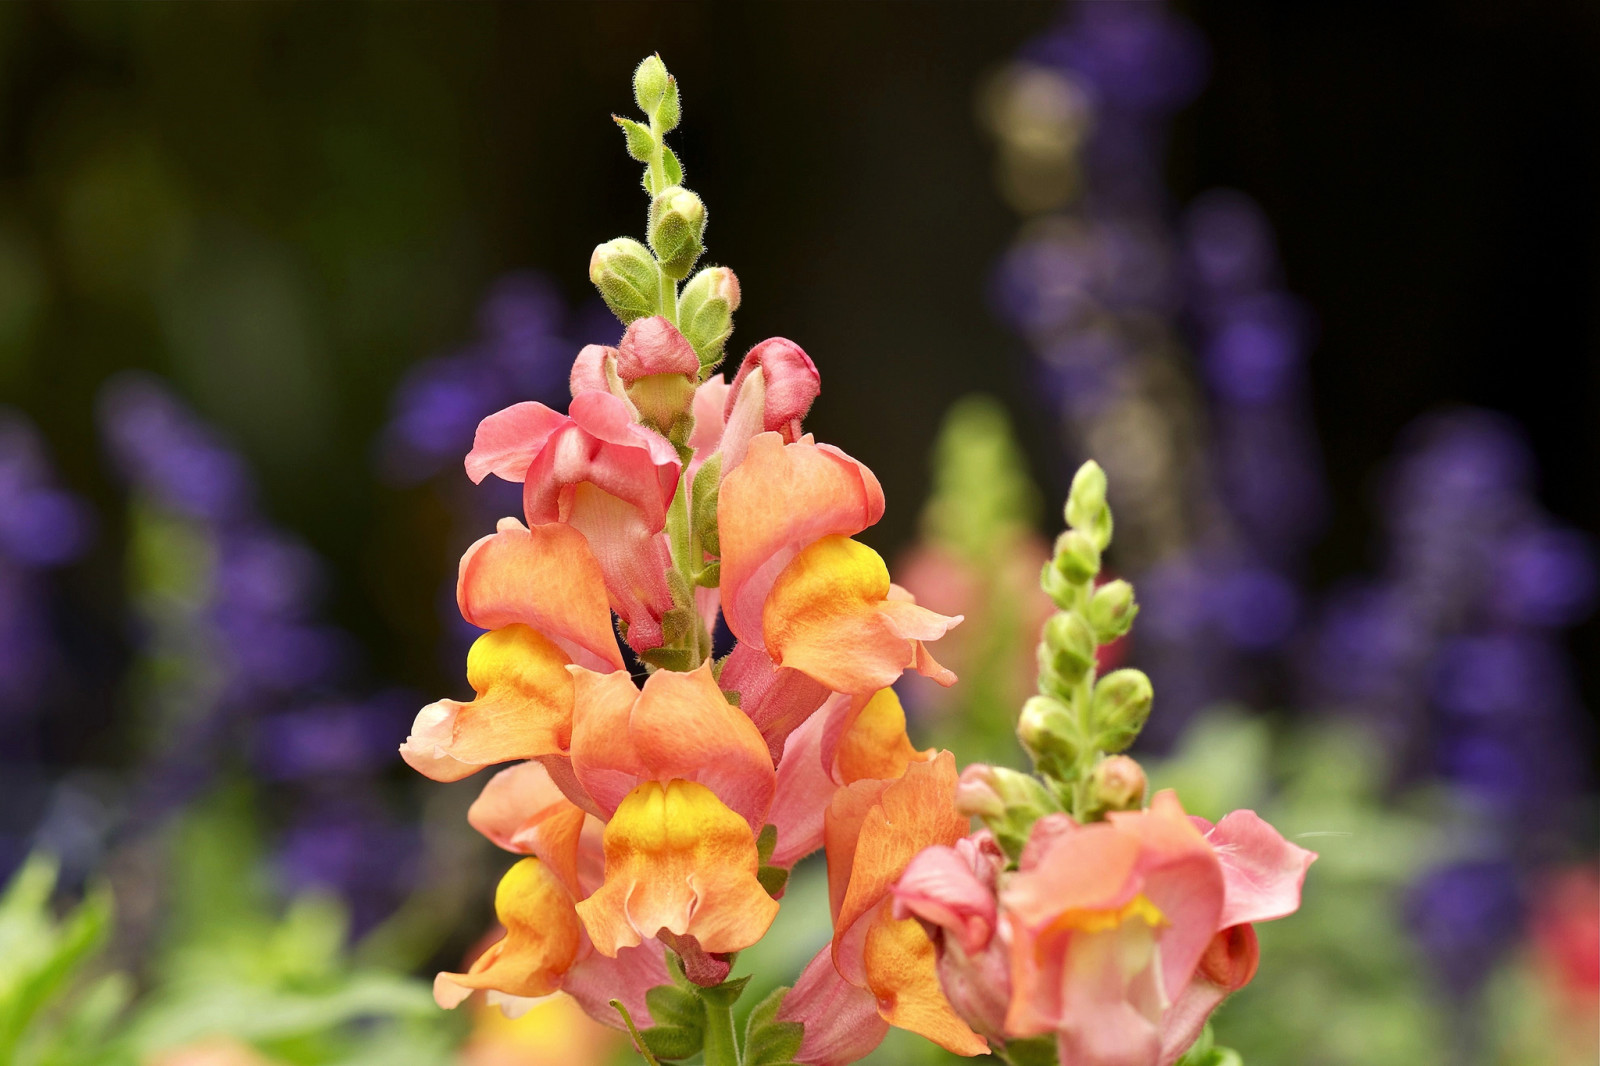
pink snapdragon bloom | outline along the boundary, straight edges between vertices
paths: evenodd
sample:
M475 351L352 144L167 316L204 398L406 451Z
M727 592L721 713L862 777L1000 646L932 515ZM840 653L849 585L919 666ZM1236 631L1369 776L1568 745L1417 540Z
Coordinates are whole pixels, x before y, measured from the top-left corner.
M491 473L524 486L524 506L529 526L555 522L568 523L584 535L603 572L612 609L628 624L628 643L638 652L662 643L661 616L673 605L665 574L671 567L670 548L663 530L682 467L676 452L665 438L636 422L626 401L610 393L590 390L575 395L566 416L533 401L517 404L482 420L465 466L475 484Z
M1008 1040L1054 1033L1062 1066L1167 1066L1183 1054L1220 1001L1253 978L1259 955L1251 923L1285 916L1297 909L1304 876L1315 855L1288 842L1251 811L1236 811L1215 825L1185 815L1173 792L1158 793L1147 810L1109 813L1106 821L1079 826L1063 813L1039 818L1015 873L1003 876L992 859L984 859L982 833L955 847L929 848L911 862L895 887L897 913L917 916L937 934L945 993L978 1032Z
M792 443L802 436L801 422L820 392L820 377L814 363L799 346L784 338L771 338L755 346L747 354L728 391L725 402L726 442L724 449L724 474L742 462L749 441L760 432L778 432L786 443Z

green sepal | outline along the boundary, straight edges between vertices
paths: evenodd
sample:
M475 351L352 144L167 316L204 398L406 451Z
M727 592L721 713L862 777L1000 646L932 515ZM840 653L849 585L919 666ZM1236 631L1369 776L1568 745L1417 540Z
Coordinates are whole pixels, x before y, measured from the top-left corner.
M1005 1043L1003 1049L997 1049L997 1054L1013 1066L1057 1066L1058 1045L1055 1037L1037 1037L1027 1039L1013 1040Z
M692 653L689 649L679 648L660 647L647 650L639 654L640 659L651 666L676 672L688 672L692 667L691 661Z
M714 561L696 573L696 585L707 588L717 588L720 584L720 561Z
M776 1020L784 999L790 989L785 985L774 990L753 1009L747 1021L744 1037L744 1066L784 1066L792 1062L803 1041L804 1029L801 1023Z
M741 693L736 691L724 691L723 695L728 703L732 706L736 708L740 707L742 698Z
M720 540L718 522L718 511L722 463L722 456L719 452L704 462L696 473L691 490L691 518L694 531L698 534L701 545L706 552L715 556L720 555Z
M752 974L735 978L731 978L717 985L700 988L700 994L710 1005L726 1007L737 1001L752 978Z
M671 148L663 145L661 149L662 156L661 161L665 180L663 188L682 184L684 173L681 163Z
M677 127L681 120L681 100L677 81L669 73L666 89L654 116L662 131L667 132Z
M785 888L791 872L786 868L769 865L763 865L758 868L757 879L769 896L775 899L780 898Z
M613 115L613 120L624 132L627 151L631 158L641 162L649 162L655 153L656 141L649 128L643 124L621 116Z
M641 1033L641 1039L653 1054L662 1059L681 1059L700 1053L704 1043L705 1009L697 994L674 984L658 986L647 991L645 997L654 1025Z
M759 862L765 865L770 859L776 846L778 831L776 825L768 823L764 826L756 840Z

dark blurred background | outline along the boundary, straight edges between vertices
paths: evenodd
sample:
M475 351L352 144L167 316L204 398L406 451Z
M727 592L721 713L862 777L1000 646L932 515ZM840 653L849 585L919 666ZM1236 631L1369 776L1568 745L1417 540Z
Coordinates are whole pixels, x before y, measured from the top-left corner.
M333 565L330 616L361 639L372 676L427 692L457 692L460 674L439 655L438 586L463 543L435 495L387 486L374 476L373 445L406 367L473 339L478 305L496 277L522 267L545 271L575 307L592 298L585 267L596 242L642 231L645 201L608 112L630 109L628 74L638 57L658 49L683 84L687 121L675 139L688 179L710 206L709 261L733 266L744 286L732 352L774 333L797 339L818 362L826 388L810 425L877 471L892 501L874 543L891 550L911 537L937 420L954 399L975 389L999 394L1020 422L1041 484L1058 497L1070 468L1029 385L1024 354L987 305L992 270L1018 223L993 190L993 147L975 119L975 86L1059 12L1056 3L615 5L8 4L0 10L0 393L39 422L67 482L113 516L118 497L93 426L96 391L111 373L131 366L161 372L257 466L271 518L305 536ZM1179 203L1218 184L1254 195L1276 228L1288 285L1317 315L1311 386L1334 508L1314 569L1327 578L1373 564L1372 470L1410 420L1459 401L1506 412L1524 426L1539 460L1544 504L1566 523L1600 532L1600 390L1600 10L1579 3L1431 4L1364 12L1328 5L1182 4L1212 47L1210 85L1178 121L1169 184ZM71 576L87 626L120 614L116 528ZM1600 627L1574 631L1587 706L1600 705ZM114 730L88 740L90 758L115 758Z

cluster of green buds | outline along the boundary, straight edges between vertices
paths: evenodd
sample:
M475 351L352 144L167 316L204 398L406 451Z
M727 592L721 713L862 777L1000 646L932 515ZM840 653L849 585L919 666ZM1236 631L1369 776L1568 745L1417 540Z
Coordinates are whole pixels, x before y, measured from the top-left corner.
M590 277L609 307L625 325L641 318L660 315L676 326L698 353L702 380L722 358L740 299L739 281L727 267L711 266L689 275L703 253L707 211L699 195L683 186L683 169L675 153L665 144L665 136L679 124L682 112L678 85L658 55L651 55L637 67L633 81L635 101L646 118L643 122L620 116L612 116L624 133L630 157L646 165L642 185L651 198L647 219L647 246L632 238L617 238L597 246L590 261Z
M1080 822L1098 820L1108 811L1136 809L1144 802L1146 780L1140 765L1121 753L1132 744L1148 718L1154 693L1147 675L1134 668L1098 674L1099 649L1128 633L1138 610L1131 585L1120 579L1101 582L1102 557L1110 545L1113 527L1105 472L1091 460L1076 472L1065 508L1066 530L1056 540L1053 555L1042 571L1041 584L1058 609L1045 624L1038 648L1038 694L1024 702L1016 733L1034 762L1036 776L996 767L975 767L964 777L960 801L965 810L983 820L1006 850L1015 856L1038 816L1064 810Z

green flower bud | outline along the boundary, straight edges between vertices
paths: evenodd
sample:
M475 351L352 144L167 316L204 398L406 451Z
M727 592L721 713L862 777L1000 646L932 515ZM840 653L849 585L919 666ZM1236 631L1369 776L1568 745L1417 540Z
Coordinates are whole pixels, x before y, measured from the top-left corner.
M963 771L956 787L955 805L958 813L981 819L1008 853L1015 857L1025 844L1032 826L1037 819L1060 808L1046 787L1034 776L1006 768L973 763Z
M702 201L696 194L678 185L665 190L653 199L649 210L648 240L660 263L660 269L668 278L679 279L685 278L703 250L702 237L706 221L706 212Z
M1100 760L1091 772L1089 780L1091 805L1095 811L1132 810L1142 806L1147 786L1146 776L1141 766L1133 759L1124 755L1112 755Z
M1106 583L1095 590L1088 607L1088 620L1099 643L1108 643L1123 635L1130 629L1139 608L1135 601L1132 586L1127 582L1119 579Z
M667 92L671 79L663 62L658 55L651 55L643 60L636 69L633 79L634 94L637 105L647 115L654 114Z
M1086 532L1102 552L1109 545L1112 532L1112 517L1106 501L1107 481L1104 471L1095 461L1091 460L1084 463L1075 474L1065 508L1065 518L1069 527Z
M1058 537L1055 543L1054 566L1060 575L1076 585L1090 581L1099 573L1101 562L1099 548L1090 535L1077 529L1069 529Z
M1077 729L1070 708L1060 701L1048 696L1035 696L1027 700L1019 717L1016 734L1041 772L1055 779L1065 781L1073 778L1080 747Z
M659 312L661 278L659 269L648 249L638 242L629 238L617 238L596 247L591 259L590 277L606 303L624 324Z
M1148 718L1153 700L1153 689L1147 676L1138 669L1119 669L1101 678L1095 687L1092 706L1093 721L1100 732L1098 747L1109 752L1120 751L1132 743Z
M734 272L725 267L708 267L695 274L684 287L679 299L679 328L697 351L702 367L712 366L722 358L725 344L733 329L732 316L740 304L740 287Z
M1042 689L1048 690L1068 691L1094 666L1096 645L1093 634L1084 618L1075 611L1062 611L1055 614L1047 621L1038 653Z

